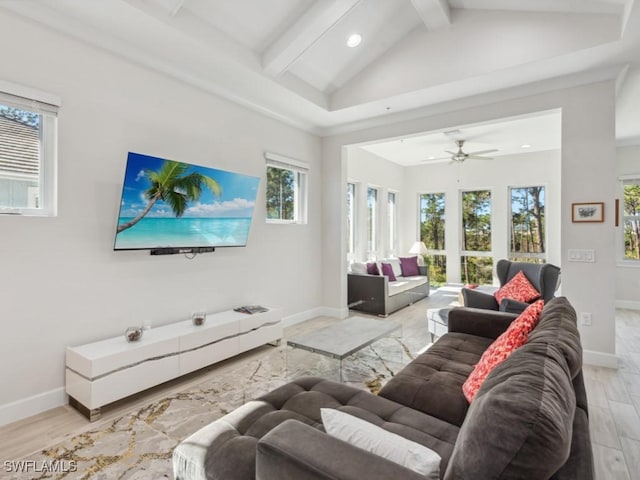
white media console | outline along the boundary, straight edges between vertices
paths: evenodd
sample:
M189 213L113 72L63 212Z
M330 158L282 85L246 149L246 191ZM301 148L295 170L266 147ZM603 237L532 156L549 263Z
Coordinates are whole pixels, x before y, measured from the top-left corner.
M283 331L281 309L269 307L267 312L251 314L228 311L207 315L205 323L197 327L189 320L145 330L140 341L128 343L123 335L98 342L66 348L66 391L70 398L69 403L83 413L92 421L99 419L101 407L115 401L267 343L280 342Z

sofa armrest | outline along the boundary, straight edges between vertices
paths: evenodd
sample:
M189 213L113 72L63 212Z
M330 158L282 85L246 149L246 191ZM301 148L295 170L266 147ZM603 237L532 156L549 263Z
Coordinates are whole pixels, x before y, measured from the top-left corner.
M276 480L285 479L308 480L386 480L396 478L407 480L424 480L424 476L388 460L330 436L323 432L301 422L290 419L273 429L258 442L256 458L256 480Z
M501 312L505 312L519 314L523 312L531 304L523 302L520 302L516 300L508 298L506 298L501 301L499 309Z
M494 310L497 311L499 306L494 296L490 294L473 289L463 288L461 291L465 307Z
M448 332L454 332L470 334L495 339L506 330L511 323L519 315L511 313L464 307L456 307L449 312L448 321Z
M361 274L356 274L348 273L348 305L349 307L365 303L384 303L389 291L388 282L388 277L379 275Z

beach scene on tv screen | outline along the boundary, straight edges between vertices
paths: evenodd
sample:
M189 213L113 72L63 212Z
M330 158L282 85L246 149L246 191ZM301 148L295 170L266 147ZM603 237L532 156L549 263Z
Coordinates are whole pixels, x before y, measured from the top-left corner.
M125 174L115 244L115 249L183 248L221 246L244 246L247 242L260 178L207 167L129 152Z

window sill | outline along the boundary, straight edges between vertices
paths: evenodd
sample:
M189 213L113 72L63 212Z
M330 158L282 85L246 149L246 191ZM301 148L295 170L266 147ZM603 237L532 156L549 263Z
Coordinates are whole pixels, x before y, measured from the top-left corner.
M616 267L625 268L640 268L640 260L624 260L616 262Z

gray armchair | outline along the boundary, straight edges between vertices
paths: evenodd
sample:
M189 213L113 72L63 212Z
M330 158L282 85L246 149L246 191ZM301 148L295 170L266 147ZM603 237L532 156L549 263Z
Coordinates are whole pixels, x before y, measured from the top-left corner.
M514 262L504 259L497 261L496 272L501 286L505 285L521 270L531 283L540 293L542 299L546 302L553 298L559 284L560 268L551 264L536 264L524 262ZM493 295L471 289L463 288L461 292L464 300L464 305L468 307L501 311L520 314L529 304L510 299L503 299L499 305Z

